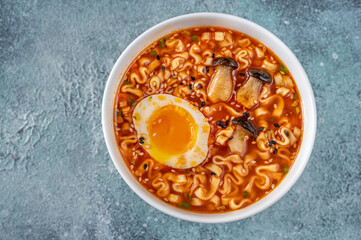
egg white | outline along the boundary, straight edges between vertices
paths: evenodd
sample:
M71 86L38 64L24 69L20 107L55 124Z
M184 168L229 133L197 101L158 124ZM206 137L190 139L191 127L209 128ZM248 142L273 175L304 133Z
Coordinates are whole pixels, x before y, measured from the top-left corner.
M203 162L207 155L208 151L208 139L210 131L208 120L197 108L185 100L168 94L159 94L155 95L152 95L145 98L138 102L133 111L133 122L139 138L144 138L142 146L150 155L154 159L161 163L177 169L184 169L194 167ZM160 160L159 157L161 150L153 146L149 136L148 127L148 123L147 122L154 112L161 108L170 105L179 106L188 112L193 118L198 127L196 134L196 140L194 146L183 153L177 155L167 156L167 160Z

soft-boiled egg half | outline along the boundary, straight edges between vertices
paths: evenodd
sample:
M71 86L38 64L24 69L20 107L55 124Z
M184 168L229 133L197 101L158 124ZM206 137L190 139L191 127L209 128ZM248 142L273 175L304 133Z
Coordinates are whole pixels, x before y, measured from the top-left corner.
M154 159L160 163L179 169L184 169L193 167L199 164L206 158L208 151L208 139L210 131L210 127L207 118L194 106L185 100L172 95L162 94L158 94L149 96L138 102L133 112L133 119L140 143L143 147L150 155Z

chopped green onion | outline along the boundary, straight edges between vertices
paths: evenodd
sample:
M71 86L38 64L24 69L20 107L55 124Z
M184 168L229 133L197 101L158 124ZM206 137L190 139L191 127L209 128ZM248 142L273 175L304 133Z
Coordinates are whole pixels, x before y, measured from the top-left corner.
M190 209L190 203L183 202L179 202L181 203L178 203L178 207L186 209Z
M149 54L150 56L154 56L157 55L157 51L153 50L155 51L151 51Z
M152 96L150 96L149 99L152 99Z
M291 106L294 107L296 107L298 105L297 101L294 101Z
M244 191L243 194L243 198L247 198L249 194L249 192L248 191Z
M119 110L118 108L117 112L117 116L121 116L122 113L120 108Z
M164 38L167 40L170 40L170 38L168 37Z
M185 34L190 35L190 32L186 30L182 32Z
M193 42L197 42L198 40L198 36L197 35L193 35L191 38L191 39Z
M129 105L133 105L135 102L132 98L131 96L128 100Z
M289 71L281 64L279 64L279 71L281 71L285 73L286 75Z
M288 170L288 167L284 167L283 171L284 173L288 172L289 168Z
M296 106L295 111L297 115L300 114L300 109L301 108L297 107Z
M297 99L297 94L295 93L294 92L293 99Z
M133 117L136 121L136 116L134 116Z
M162 48L164 48L164 41L162 40L159 41L159 46Z
M127 79L125 80L124 80L123 84L125 85L129 85L131 82Z
M192 202L193 201L190 195L187 194L187 197L190 202Z

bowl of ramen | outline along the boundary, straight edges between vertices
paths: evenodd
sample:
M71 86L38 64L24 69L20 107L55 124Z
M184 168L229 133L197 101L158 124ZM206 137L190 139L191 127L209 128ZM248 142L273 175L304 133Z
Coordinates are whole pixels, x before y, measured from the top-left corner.
M129 45L116 62L108 79L103 97L102 114L103 131L107 147L114 164L124 180L136 194L152 206L165 213L184 220L206 223L230 222L251 216L267 208L280 199L294 184L303 172L312 151L316 130L316 109L312 89L306 74L299 61L286 45L269 31L250 21L234 16L216 13L195 13L181 16L162 22L143 33Z

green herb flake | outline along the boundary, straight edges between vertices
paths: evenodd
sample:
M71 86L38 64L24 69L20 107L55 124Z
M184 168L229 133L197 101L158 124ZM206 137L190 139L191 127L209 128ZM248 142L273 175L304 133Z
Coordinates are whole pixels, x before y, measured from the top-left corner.
M242 142L244 138L245 137L241 136L239 138Z
M157 51L153 50L155 51L151 51L149 54L150 56L154 56L157 55Z
M270 130L272 129L268 129L268 132L272 131Z
M130 97L128 100L128 104L131 105L133 105L135 101L131 98L133 97Z
M281 64L279 64L279 71L281 71L285 73L286 75L289 71Z
M170 38L168 37L164 38L167 40L170 40Z
M293 95L293 99L297 99L297 94L295 92Z
M247 198L249 194L249 192L248 191L244 191L243 194L243 198Z
M288 167L284 167L283 171L284 173L288 172L289 168L288 170Z
M119 110L118 108L117 112L117 116L121 116L122 113L120 108Z
M136 116L134 116L132 117L136 120L137 119Z
M270 118L270 121L273 122L273 118Z
M298 105L297 101L294 101L291 106L294 107L296 107Z
M161 70L164 72L165 71L165 67L163 66L161 66Z
M190 202L194 201L193 200L190 195L187 194L187 197Z
M190 209L190 203L183 202L179 202L181 203L178 203L178 207L185 209Z
M170 88L166 91L169 92L170 92L174 89Z
M163 48L165 47L164 42L163 40L159 40L159 45L162 49Z
M128 85L132 83L127 79L125 80L124 80L123 84L126 85Z
M191 38L192 41L194 42L198 42L198 36L197 35L193 35Z
M300 108L298 107L295 108L295 112L298 116L300 113Z
M149 99L152 99L152 96L150 96Z
M190 32L186 30L182 32L185 34L190 35Z

